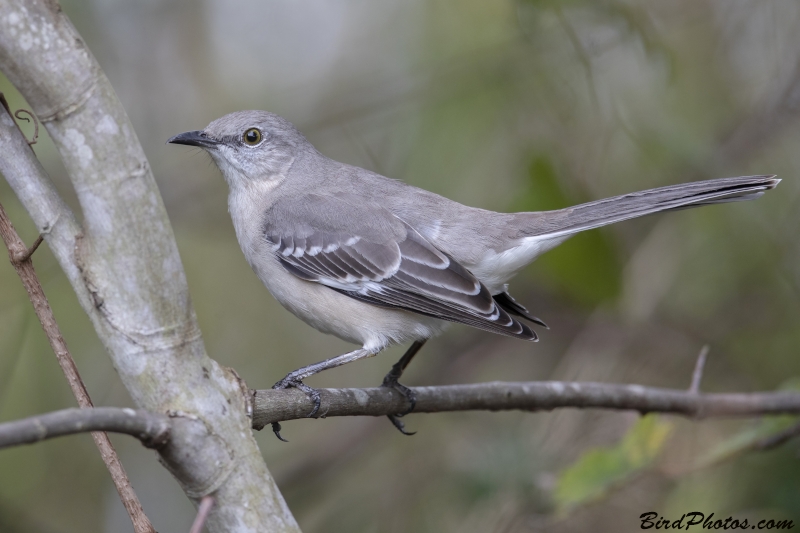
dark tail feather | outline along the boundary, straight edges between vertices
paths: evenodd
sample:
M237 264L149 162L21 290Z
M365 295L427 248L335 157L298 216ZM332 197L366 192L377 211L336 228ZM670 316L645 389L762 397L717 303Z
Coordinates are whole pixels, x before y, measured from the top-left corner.
M657 188L591 202L560 210L540 213L520 213L519 216L528 217L524 233L531 236L540 235L564 236L618 222L659 212L720 203L751 200L760 197L763 193L776 187L780 181L773 175L764 175L717 179Z
M549 329L549 327L540 319L534 316L523 306L516 301L511 295L506 292L502 292L493 296L496 303L501 309L505 310L508 314L518 316Z

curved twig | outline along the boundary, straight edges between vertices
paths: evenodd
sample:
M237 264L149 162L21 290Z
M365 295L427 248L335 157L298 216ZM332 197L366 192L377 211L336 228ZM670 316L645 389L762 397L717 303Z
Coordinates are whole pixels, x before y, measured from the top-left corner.
M19 120L23 120L26 122L33 122L34 128L34 134L31 140L26 140L29 145L33 145L38 142L39 130L39 122L35 116L29 109L21 108L14 113L14 117ZM22 116L20 114L28 115L28 117Z
M168 441L171 420L167 416L140 410L125 408L99 407L82 409L78 408L66 409L7 423L0 424L0 448L33 443L52 438L79 433L101 431L127 434L136 437L148 448L158 448Z

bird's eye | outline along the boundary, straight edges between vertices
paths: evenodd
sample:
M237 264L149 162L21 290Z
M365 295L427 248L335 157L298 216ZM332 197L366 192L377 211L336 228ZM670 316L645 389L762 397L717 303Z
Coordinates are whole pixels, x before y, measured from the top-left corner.
M262 139L262 133L256 128L250 128L244 133L243 137L243 141L247 144L251 146L257 145Z

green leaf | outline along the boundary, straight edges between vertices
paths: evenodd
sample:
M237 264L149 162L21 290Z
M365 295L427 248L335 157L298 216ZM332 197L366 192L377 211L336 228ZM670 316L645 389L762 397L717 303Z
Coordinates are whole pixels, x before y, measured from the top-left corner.
M617 446L596 448L584 453L573 465L562 471L558 479L554 495L558 513L562 515L579 506L600 499L612 488L650 466L659 455L672 429L672 424L663 421L653 413L640 418L629 430Z

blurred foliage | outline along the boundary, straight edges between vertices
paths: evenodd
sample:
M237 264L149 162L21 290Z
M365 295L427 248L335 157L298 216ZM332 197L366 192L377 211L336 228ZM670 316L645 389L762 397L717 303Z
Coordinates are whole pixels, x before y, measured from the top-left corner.
M800 422L800 418L796 416L784 415L760 418L752 427L747 427L716 444L716 446L698 458L694 468L699 469L706 468L732 459L749 451L757 451L768 442ZM800 378L794 377L782 384L779 390L790 392L800 392Z
M613 447L600 447L588 450L572 465L564 470L560 475L553 495L559 512L562 516L575 507L599 499L613 486L623 482L650 466L658 457L674 426L662 420L658 415L648 414L640 418L623 437L619 444Z
M608 234L600 231L588 231L578 234L538 260L536 264L537 274L542 273L543 281L552 283L555 289L566 296L587 307L593 307L605 301L611 300L618 296L621 288L621 276L620 265ZM580 203L585 200L577 195L568 197L560 188L561 181L551 161L544 155L534 156L529 168L530 184L528 190L519 196L513 207L513 211L538 211L559 209Z
M752 450L760 444L790 428L798 423L798 416L781 416L763 417L753 427L745 429L720 442L706 454L698 458L696 468L705 468L725 461Z
M680 0L673 2L515 0L487 1L341 0L205 0L61 0L61 4L104 68L127 110L150 161L172 220L208 353L235 370L254 388L267 388L290 370L350 350L350 345L314 331L276 304L242 258L226 209L226 186L206 154L163 143L177 132L198 129L228 111L257 108L275 111L295 123L322 153L476 206L500 211L553 209L632 191L696 179L773 172L785 178L778 189L755 202L714 206L626 222L573 237L525 270L510 284L513 295L550 326L533 345L457 326L428 344L410 367L405 382L410 385L541 379L618 382L687 388L699 347L712 346L702 389L710 391L771 390L800 373L800 211L799 152L800 3L787 1ZM256 435L264 455L304 532L613 532L639 529L638 515L649 510L677 516L694 510L800 521L800 449L795 439L771 451L737 453L790 423L788 418L759 421L657 419L597 410L562 410L550 413L455 413L406 417L414 438L400 436L385 419L304 420L284 424L289 446L264 433ZM82 533L131 531L131 527L88 434L0 452L0 532ZM0 260L0 421L71 406L74 402L12 267ZM53 257L43 246L33 258L57 318L96 405L130 405L130 400ZM137 491L159 532L188 531L195 510L152 453L129 439L113 438ZM314 387L376 385L403 350L400 346L382 355L312 377ZM34 148L68 203L81 211L46 132ZM26 243L36 238L35 228L2 179L0 199ZM0 87L15 109L25 103L2 78Z

